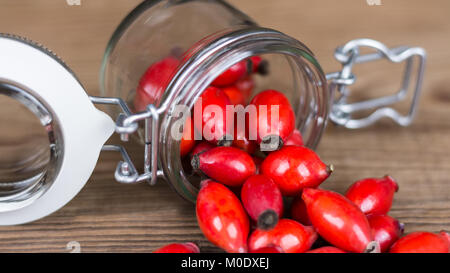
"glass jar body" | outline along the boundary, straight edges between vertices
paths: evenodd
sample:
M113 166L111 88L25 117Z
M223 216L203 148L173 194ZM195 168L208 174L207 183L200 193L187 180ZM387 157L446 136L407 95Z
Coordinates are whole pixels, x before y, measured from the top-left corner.
M180 63L174 72L161 98L156 104L160 116L159 143L159 165L170 184L186 199L194 201L198 187L196 183L184 169L180 156L180 140L172 136L171 131L181 117L175 114L177 104L191 108L196 100L215 78L235 63L255 55L263 57L270 65L268 75L255 77L254 95L266 89L275 89L284 93L290 101L296 116L295 126L302 133L306 147L315 148L319 141L327 120L330 102L329 94L324 73L309 49L297 40L276 31L259 27L244 14L222 1L164 1L146 1L129 14L114 34L107 48L103 62L101 74L101 88L103 96L120 97L132 105L139 80L151 64L167 56L181 52Z

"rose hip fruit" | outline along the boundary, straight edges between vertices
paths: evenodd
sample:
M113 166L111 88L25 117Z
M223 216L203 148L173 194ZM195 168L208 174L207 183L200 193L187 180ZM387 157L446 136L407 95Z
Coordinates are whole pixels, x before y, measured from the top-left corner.
M249 128L245 126L245 128L241 128L238 125L237 119L238 115L235 115L234 132L234 138L233 139L232 146L240 149L248 153L249 154L253 154L257 149L257 145L256 141L252 140L250 140L249 135L249 131L248 133Z
M414 232L407 235L403 237L393 244L389 252L392 253L449 253L450 249L450 244L448 240L448 234L442 230L440 234L436 234L428 232Z
M255 174L256 168L252 157L243 151L233 147L216 147L208 151L193 156L191 163L194 170L199 170L211 178L229 186L240 186L244 183L246 179Z
M302 146L304 145L302 136L299 130L295 129L291 135L286 141L284 144L284 145L289 146Z
M268 74L268 63L259 56L253 56L249 58L241 61L233 65L226 70L215 79L212 83L213 86L222 87L231 85L253 73L258 73L262 75Z
M245 99L244 104L245 105L249 102L251 94L252 94L255 84L253 80L250 76L248 76L238 81L235 85L242 93Z
M257 145L256 142L250 140L244 136L242 136L236 135L232 143L232 146L242 150L243 151L249 154L253 154L257 149Z
M270 153L266 158L261 165L261 173L271 178L279 187L283 195L292 196L299 194L303 188L310 187L317 187L330 175L333 169L332 166L329 167L322 162L315 152L305 147L295 146L286 146L281 149Z
M279 247L265 247L258 249L251 252L249 253L283 253L282 249Z
M175 243L169 244L160 248L153 252L154 253L200 253L198 246L193 243L189 242L187 243Z
M260 167L262 163L264 160L264 158L258 156L254 156L252 157L256 167L256 171L255 174L260 174Z
M148 68L141 78L139 82L134 100L134 107L136 112L142 111L146 109L147 105L152 104L157 105L162 95L170 81L180 63L179 60L173 57L167 57L153 64Z
M249 128L256 128L256 140L263 151L272 151L277 150L282 147L284 142L285 142L295 129L295 115L291 107L289 100L281 92L274 90L266 90L256 95L249 104L252 105L256 108L256 118L251 117L251 112L247 116L247 121L249 125ZM275 112L278 112L278 117L276 116Z
M247 215L238 198L225 186L219 183L208 180L204 180L201 184L201 188L197 197L196 210L197 218L199 226L206 238L214 244L228 252L237 253L243 253L247 252L247 240L249 232L249 220Z
M249 237L249 249L251 252L264 247L274 246L279 247L286 253L300 253L305 252L310 249L310 248L317 238L317 234L312 226L304 226L297 222L289 219L281 219L273 229L266 231L257 228Z
M326 247L322 247L312 250L305 252L307 253L348 253L338 248L330 246L324 246Z
M387 252L393 243L394 243L400 238L403 233L404 229L404 225L394 218L387 215L371 215L367 217L372 230L373 238L376 241L380 244L380 252Z
M231 140L225 140L227 136L231 139L232 135L230 133L232 128L227 128L227 118L232 122L234 117L234 113L226 110L227 105L231 105L230 101L226 94L221 89L214 87L208 87L202 94L196 102L194 106L194 125L197 132L201 132L203 137L208 141L216 145L218 144L227 146L231 145Z
M245 59L233 65L226 70L215 79L212 83L213 86L222 87L231 85L235 83L239 80L250 74L252 69L252 63L247 59Z
M348 199L358 206L366 215L373 214L387 214L390 210L395 192L398 190L398 186L395 180L391 176L386 176L382 178L370 178L361 180L356 182L350 186L345 195Z
M232 105L245 105L246 103L246 98L244 93L235 85L231 85L231 86L224 87L222 88L223 92L227 95Z
M241 190L241 199L243 205L250 217L252 219L257 222L258 229L269 230L275 227L278 222L278 219L282 216L283 210L283 199L280 191L277 185L268 177L261 175L253 175L245 181Z
M327 241L337 247L343 250L353 252L368 252L373 240L370 226L366 216L358 207L345 197L335 192L317 189L305 188L302 193L302 197L306 205L309 218L319 234Z
M440 233L440 235L444 237L448 242L450 245L450 233L449 233L446 231L442 230Z
M192 120L191 117L187 117L185 123L183 127L183 132L182 137L180 143L180 156L183 157L185 156L191 151L195 144L194 133L194 125Z
M195 145L191 151L190 155L191 161L193 157L193 156L204 152L216 147L210 143L205 141L201 141Z
M252 71L253 73L257 73L263 75L267 75L268 73L268 62L264 60L259 56L253 56L249 58L252 63Z
M306 205L301 196L297 196L293 201L291 205L291 218L296 221L304 225L312 225L308 215Z

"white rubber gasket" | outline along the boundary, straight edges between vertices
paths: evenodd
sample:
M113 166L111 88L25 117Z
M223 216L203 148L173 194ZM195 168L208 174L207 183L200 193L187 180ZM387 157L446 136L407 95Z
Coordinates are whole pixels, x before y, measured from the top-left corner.
M58 120L63 140L63 152L61 167L53 182L45 192L37 199L25 207L10 211L0 212L0 225L15 225L33 221L49 215L64 206L79 192L89 179L96 165L102 146L114 131L115 125L113 121L108 115L94 107L84 89L70 70L55 58L39 48L21 41L0 36L0 77L9 81L18 83L36 93L52 111Z

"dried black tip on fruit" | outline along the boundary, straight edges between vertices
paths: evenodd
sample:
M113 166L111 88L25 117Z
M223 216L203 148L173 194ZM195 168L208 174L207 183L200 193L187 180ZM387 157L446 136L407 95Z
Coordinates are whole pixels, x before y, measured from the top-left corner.
M380 250L380 244L376 241L371 241L367 246L365 250L364 249L364 253L378 253L382 252Z
M264 75L268 75L269 73L269 62L265 60L262 60L258 66L257 69L257 73L264 76Z
M253 61L249 58L248 58L246 63L247 67L247 74L250 75L251 75L251 74L253 71Z
M327 165L326 170L328 174L330 174L334 172L335 168L333 164L329 164L331 165Z
M229 147L231 146L233 141L232 139L233 138L229 136L226 136L222 137L222 138L218 140L217 145L218 146Z
M284 143L281 137L276 135L268 135L263 138L260 144L260 150L264 152L269 152L278 150L282 148L284 144Z
M191 160L191 165L192 167L195 171L199 169L200 162L199 157L198 155L194 155Z
M258 228L262 230L269 230L273 228L277 225L279 219L278 215L274 210L268 209L269 210L265 210L258 218L257 223Z

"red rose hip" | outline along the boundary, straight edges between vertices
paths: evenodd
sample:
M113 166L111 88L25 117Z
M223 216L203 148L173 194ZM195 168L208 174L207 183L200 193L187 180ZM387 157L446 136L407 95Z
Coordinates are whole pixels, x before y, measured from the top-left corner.
M289 146L302 146L304 145L302 136L299 130L295 129L291 135L286 141L284 144L284 145Z
M257 229L249 236L249 248L250 252L266 247L274 246L279 247L286 253L300 253L305 252L310 249L310 248L317 238L317 234L312 226L304 226L297 222L289 219L281 219L276 226L276 227L268 231Z
M216 147L212 144L208 142L204 141L200 141L202 142L197 143L193 148L190 153L190 157L192 161L193 156L204 152Z
M252 63L247 59L245 59L233 65L226 70L215 79L212 83L213 86L222 87L231 85L235 83L239 80L250 74L252 69Z
M282 249L279 247L265 247L258 249L251 252L249 253L283 253Z
M246 179L255 174L256 170L256 167L252 157L243 151L233 147L216 147L200 154L194 155L191 161L191 164L194 170L200 170L209 177L228 186L240 186L244 183Z
M201 188L197 197L196 209L196 213L199 226L206 238L212 243L228 252L237 253L242 253L247 252L247 240L249 232L249 220L247 215L239 200L228 188L221 184L210 180L202 181Z
M304 225L312 225L308 215L306 205L301 196L297 196L293 201L291 205L291 218L296 221Z
M286 146L281 149L270 153L266 158L261 165L261 173L271 178L279 187L283 195L292 196L300 193L304 187L317 187L330 175L333 169L332 166L329 167L322 162L315 152L305 147L295 146Z
M245 99L244 104L246 106L249 101L254 88L255 84L252 78L253 77L248 76L238 81L235 85L242 93Z
M241 61L233 65L226 70L215 79L212 83L213 86L222 87L231 85L246 77L253 73L258 73L262 75L268 74L268 63L259 56L253 56L249 58Z
M169 244L160 248L159 249L154 251L153 253L198 253L200 252L198 246L193 243L189 242L187 243L177 243Z
M404 229L404 225L394 218L387 215L371 215L367 217L372 230L373 238L376 241L380 244L380 252L387 252L393 243L394 243L400 238L403 233Z
M139 82L134 100L134 107L136 112L142 111L146 109L147 105L152 104L157 105L176 70L179 64L179 60L173 57L167 57L153 64L149 67L141 78Z
M450 233L449 233L446 231L442 230L440 233L440 235L444 237L448 242L450 245Z
M252 157L256 167L256 171L255 174L260 174L260 167L262 163L264 160L264 158L258 156L254 156Z
M232 86L223 87L222 89L229 99L231 104L234 105L245 105L246 103L246 98L244 93L235 85L230 85Z
M338 248L330 246L324 246L326 247L322 247L312 250L305 252L307 253L348 253Z
M238 117L237 113L235 116L234 131L234 137L232 142L232 146L240 149L248 153L248 154L252 154L256 151L258 146L255 140L250 140L249 135L249 128L245 126L239 126L239 122L237 121Z
M407 235L403 237L393 244L389 252L392 253L449 253L450 249L450 244L448 239L449 233L442 231L440 234L436 234L428 232L414 232Z
M217 144L227 146L231 145L232 134L231 133L233 128L227 128L227 119L230 125L233 123L234 115L233 111L227 111L227 105L231 105L229 98L221 89L214 87L208 87L201 95L194 105L194 125L197 132L201 132L204 139L215 145Z
M249 128L256 129L256 140L263 151L273 151L282 147L284 142L285 142L295 129L295 115L291 107L289 100L281 92L274 90L266 90L256 95L252 100L249 105L254 106L256 111L256 117L252 117L252 113L249 112L247 120ZM276 114L278 111L278 117Z
M262 57L258 56L253 56L249 58L252 63L252 71L253 73L257 73L263 75L267 75L268 73L268 63L267 61L262 59Z
M353 252L369 252L373 246L372 239L372 232L367 218L357 206L343 196L335 192L317 189L307 188L303 191L302 197L306 205L309 218L319 234L327 241L337 247L343 250Z
M180 156L183 157L185 156L191 151L195 144L194 133L194 126L191 117L187 117L185 123L183 127L183 132L182 137L180 143Z
M391 207L394 195L394 193L398 190L398 186L396 182L391 176L386 176L382 178L371 178L365 179L358 181L351 185L347 191L345 196L351 201L359 207L366 215L373 214L387 214Z
M241 190L241 198L243 205L250 217L257 222L258 229L267 230L272 229L278 223L278 219L282 216L283 210L283 199L280 191L275 183L268 177L261 175L254 175L246 180Z

